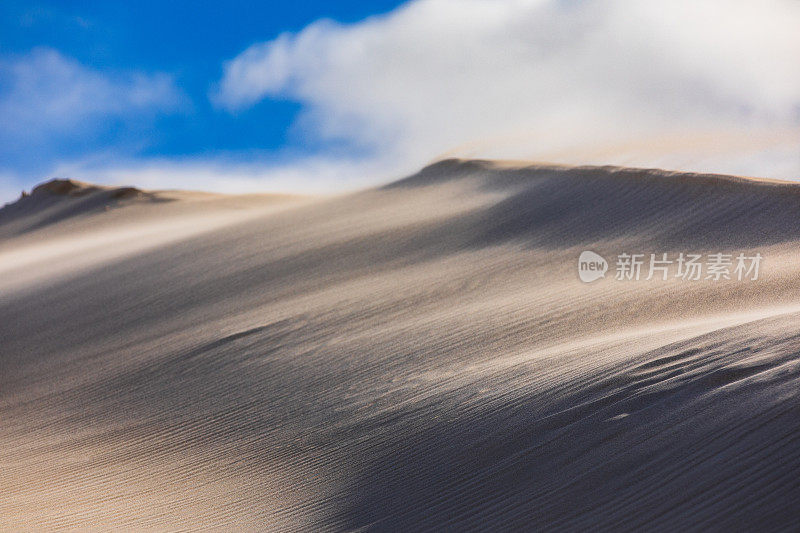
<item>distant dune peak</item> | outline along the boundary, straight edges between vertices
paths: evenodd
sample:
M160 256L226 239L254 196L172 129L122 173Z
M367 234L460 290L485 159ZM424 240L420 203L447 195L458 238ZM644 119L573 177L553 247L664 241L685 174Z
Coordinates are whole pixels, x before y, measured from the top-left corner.
M73 196L79 196L99 190L98 186L71 179L55 178L35 186L32 190L31 195L37 195L46 194L64 196L68 195Z
M15 234L45 226L81 215L101 212L133 202L162 202L171 200L153 192L145 191L131 186L114 187L92 184L72 179L54 178L35 186L30 193L23 191L19 199L0 208L0 225L4 231L0 231L0 235L5 234Z
M68 178L53 178L34 187L29 195L23 192L23 197L30 196L39 196L43 195L60 196L79 197L101 191L106 191L110 197L116 199L129 198L141 195L152 195L138 188L129 186L117 187L110 187L97 185Z

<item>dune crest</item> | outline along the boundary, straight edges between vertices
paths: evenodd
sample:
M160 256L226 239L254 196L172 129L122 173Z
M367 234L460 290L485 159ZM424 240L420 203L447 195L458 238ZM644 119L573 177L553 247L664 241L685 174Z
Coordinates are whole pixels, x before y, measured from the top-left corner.
M800 462L800 334L800 185L745 178L614 167L568 167L510 162L446 160L385 187L327 199L174 198L169 202L78 213L34 227L0 215L0 258L7 266L0 287L0 419L0 528L199 528L292 530L643 529L651 530L788 528L796 525ZM764 259L758 280L683 279L615 280L616 257L623 253L761 254ZM611 265L606 278L583 284L576 263L584 249L600 255ZM48 186L68 195L90 187L72 182ZM97 222L108 229L98 249ZM182 219L186 232L168 225Z
M71 218L111 209L132 203L147 202L162 202L170 200L155 193L145 191L132 187L109 187L90 184L71 179L60 179L56 178L37 185L29 193L23 192L19 199L0 208L0 235L19 234L63 221Z

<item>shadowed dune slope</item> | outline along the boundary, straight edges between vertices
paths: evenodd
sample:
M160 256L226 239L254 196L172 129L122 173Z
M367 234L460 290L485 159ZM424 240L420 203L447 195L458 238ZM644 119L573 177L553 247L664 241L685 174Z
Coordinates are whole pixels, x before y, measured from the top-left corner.
M777 530L797 527L800 476L800 186L788 183L649 170L447 160L384 188L324 199L188 197L173 193L169 202L127 201L107 210L74 208L66 218L58 207L6 206L0 218L0 529L105 528L198 528L292 530L489 530L520 529ZM660 279L614 280L615 257L622 253L649 253L762 254L758 280L698 280ZM577 258L584 249L604 255L611 267L605 278L588 284L577 279Z

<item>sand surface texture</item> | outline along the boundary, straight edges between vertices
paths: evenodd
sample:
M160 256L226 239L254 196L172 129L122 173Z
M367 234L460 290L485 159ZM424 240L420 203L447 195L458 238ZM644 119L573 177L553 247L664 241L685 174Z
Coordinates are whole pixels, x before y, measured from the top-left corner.
M449 160L386 187L331 198L241 197L99 188L76 182L52 184L0 211L0 530L72 528L298 530L493 530L525 527L542 529L775 530L800 524L800 185L729 177L611 168L579 168ZM673 277L634 281L614 280L618 253L762 254L759 280L690 281ZM577 258L590 249L609 261L607 277L589 284L578 280Z

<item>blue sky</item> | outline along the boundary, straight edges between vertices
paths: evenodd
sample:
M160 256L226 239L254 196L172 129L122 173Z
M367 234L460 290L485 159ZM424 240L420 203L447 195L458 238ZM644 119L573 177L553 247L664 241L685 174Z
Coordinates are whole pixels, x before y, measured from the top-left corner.
M38 182L56 176L156 188L190 188L237 192L260 190L339 191L397 178L439 157L510 157L570 163L621 164L723 172L795 179L800 173L800 3L790 0L638 0L452 0L297 2L7 2L0 3L0 203Z
M60 61L68 62L85 71L123 80L133 75L170 76L175 94L153 113L138 109L134 116L103 110L101 124L75 124L61 134L22 143L9 142L7 138L26 134L12 129L13 125L0 132L0 180L5 176L7 188L24 188L48 176L60 162L109 151L124 157L227 155L233 158L282 157L288 152L306 153L321 149L318 142L310 142L289 131L300 105L282 98L261 100L256 106L233 113L213 106L207 96L222 74L222 64L255 42L271 40L285 31L296 31L323 17L346 23L391 10L401 2L387 0L319 2L169 2L143 0L135 2L36 2L11 0L0 3L0 63L7 68L0 72L0 95L9 93L9 63L33 61L37 53L57 53Z

